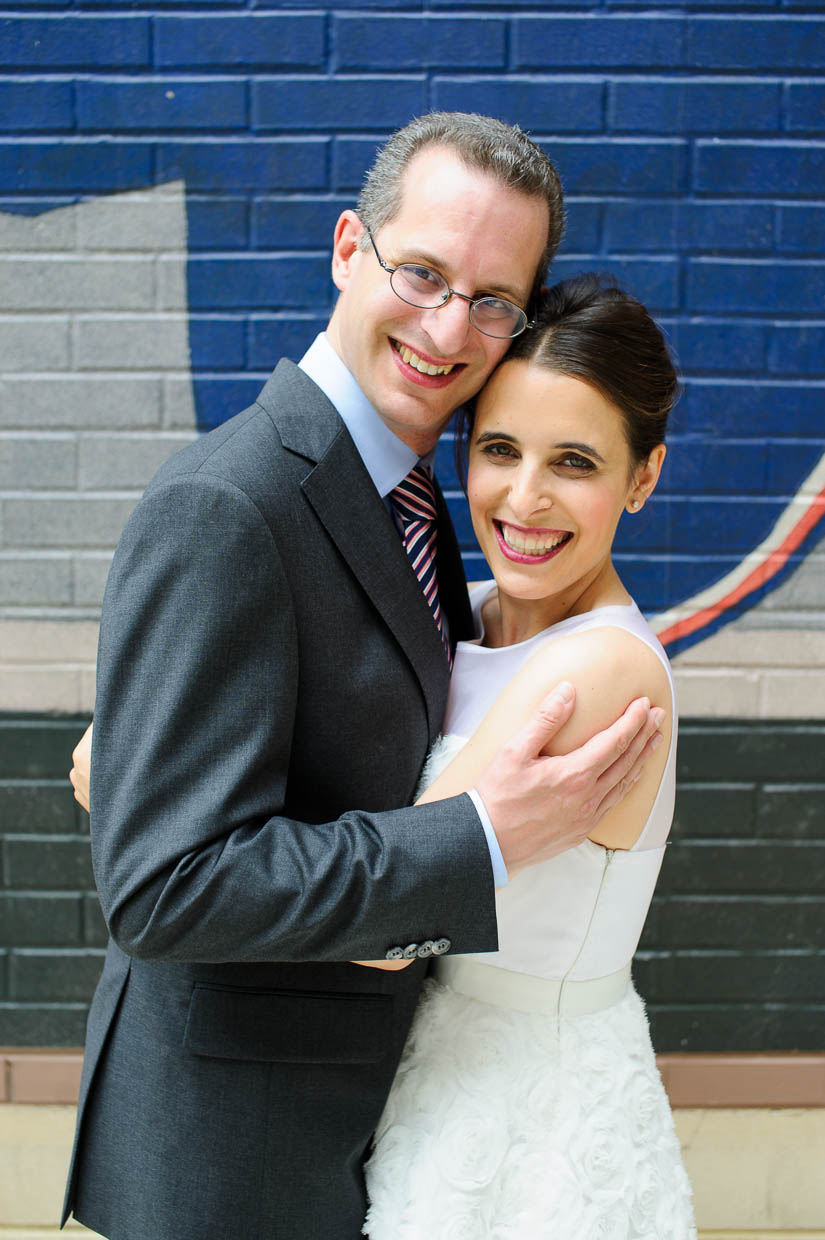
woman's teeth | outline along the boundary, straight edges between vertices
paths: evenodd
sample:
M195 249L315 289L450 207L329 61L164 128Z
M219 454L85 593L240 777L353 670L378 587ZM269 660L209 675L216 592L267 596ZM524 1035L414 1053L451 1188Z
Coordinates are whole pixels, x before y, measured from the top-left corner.
M400 355L406 364L410 365L421 373L429 375L447 375L454 369L455 364L436 366L422 360L406 346L402 345L396 341L392 341L393 346Z
M568 540L571 536L570 532L551 533L544 533L532 535L517 531L512 527L506 526L502 522L499 526L504 541L509 548L519 553L538 556L546 554Z

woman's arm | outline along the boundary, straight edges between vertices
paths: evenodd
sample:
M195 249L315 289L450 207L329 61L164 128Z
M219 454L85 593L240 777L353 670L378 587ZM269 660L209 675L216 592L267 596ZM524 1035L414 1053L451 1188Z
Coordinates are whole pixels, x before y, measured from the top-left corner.
M596 628L552 641L537 651L506 686L470 740L419 799L419 803L443 799L471 789L505 742L527 722L548 690L562 679L570 680L576 689L576 703L572 716L544 752L553 755L570 753L612 722L633 698L648 697L652 705L663 707L666 717L661 729L665 743L647 760L640 778L619 804L604 816L590 838L608 848L627 849L635 843L649 815L659 787L668 754L674 708L666 670L653 649L622 628Z
M629 700L643 696L666 712L661 731L665 742L647 761L641 776L619 805L607 813L589 838L609 849L629 849L635 843L649 816L657 794L669 752L674 708L667 674L660 659L649 646L623 629L604 627L552 641L535 653L502 692L468 743L418 799L419 804L453 796L474 787L480 775L505 742L526 723L550 688L564 678L574 683L577 701L572 715L545 751L551 755L566 754L582 745L621 714ZM411 961L356 961L369 967L398 969L406 967Z
M73 751L72 755L73 765L69 774L69 778L74 790L74 797L83 808L88 812L90 807L90 779L91 749L94 724L90 724Z

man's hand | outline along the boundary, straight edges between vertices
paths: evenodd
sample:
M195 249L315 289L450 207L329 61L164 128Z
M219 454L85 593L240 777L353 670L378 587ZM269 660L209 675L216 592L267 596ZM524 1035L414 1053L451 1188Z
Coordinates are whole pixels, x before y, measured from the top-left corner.
M534 716L497 755L475 784L491 819L509 876L514 877L522 868L547 860L578 844L593 831L604 815L618 804L640 775L644 762L664 739L658 730L665 717L661 708L651 708L647 698L635 699L615 723L566 756L544 757L541 752L569 719L575 702L575 689L564 681L543 700Z
M91 747L93 726L91 723L75 748L72 755L74 765L69 774L69 779L73 787L75 798L83 808L89 811L90 805L89 787L90 779Z

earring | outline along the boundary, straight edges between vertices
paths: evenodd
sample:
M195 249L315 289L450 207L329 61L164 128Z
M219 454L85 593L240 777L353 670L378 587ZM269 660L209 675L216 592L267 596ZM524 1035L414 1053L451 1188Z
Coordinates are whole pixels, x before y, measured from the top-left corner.
M631 508L634 512L639 509L640 505L640 500L633 500L631 503Z

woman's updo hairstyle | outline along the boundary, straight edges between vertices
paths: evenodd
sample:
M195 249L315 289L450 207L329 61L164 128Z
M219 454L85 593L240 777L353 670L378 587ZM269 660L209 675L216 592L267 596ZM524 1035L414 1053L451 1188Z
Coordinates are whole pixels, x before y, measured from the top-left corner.
M615 284L589 272L564 280L542 291L537 307L535 326L517 337L501 364L518 358L561 375L571 376L589 384L620 411L633 466L646 461L653 448L664 441L667 419L679 395L679 380L662 332L641 302ZM460 476L465 477L466 442L473 424L474 403L461 410L455 432Z

